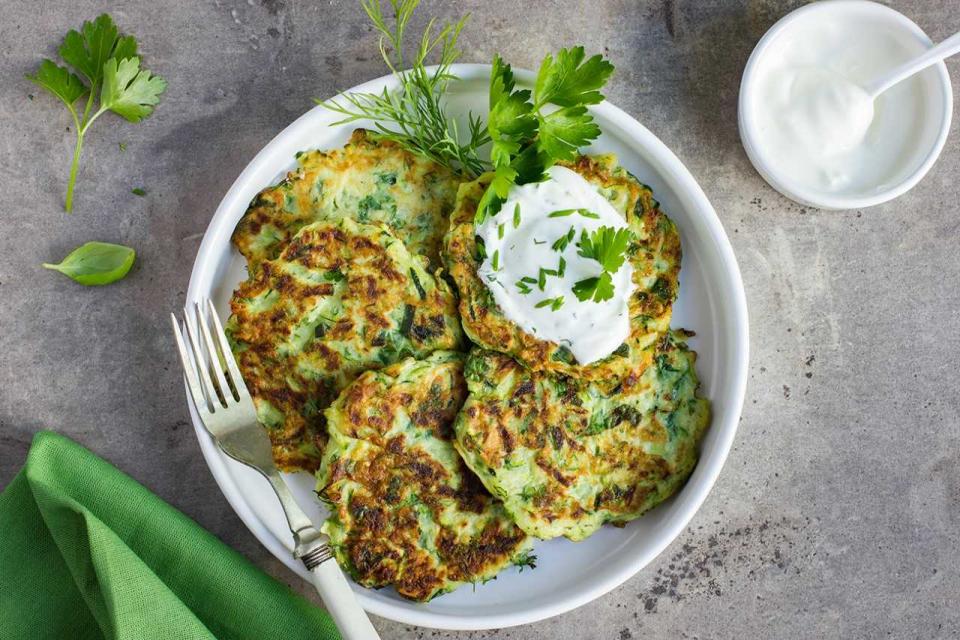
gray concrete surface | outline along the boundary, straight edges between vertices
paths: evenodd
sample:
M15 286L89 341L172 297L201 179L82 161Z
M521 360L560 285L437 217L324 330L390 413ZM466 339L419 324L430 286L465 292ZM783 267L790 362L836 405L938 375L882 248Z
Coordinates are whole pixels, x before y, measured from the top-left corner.
M960 380L959 133L957 124L939 162L915 190L892 203L864 211L824 212L801 207L779 196L755 174L738 142L735 113L740 72L754 43L773 22L798 2L711 0L518 2L498 0L447 3L425 0L423 15L474 14L462 38L465 61L487 62L497 50L517 66L534 67L546 52L576 42L607 53L618 68L607 95L661 137L699 179L727 229L741 265L750 308L752 356L745 410L734 449L715 489L686 532L644 571L607 596L579 610L529 627L482 633L440 633L377 620L384 638L819 638L944 638L960 636L960 464ZM272 0L128 0L124 2L5 0L0 15L0 487L20 468L34 430L52 428L69 435L129 473L272 574L307 595L311 593L248 533L217 489L201 457L188 418L165 314L181 305L197 244L221 196L257 150L319 97L383 74L368 26L355 2ZM154 117L137 127L106 117L92 131L82 165L75 215L60 210L71 144L66 110L22 79L66 32L109 6L121 26L140 38L149 67L169 79L170 87ZM136 246L140 259L130 277L115 286L86 289L37 266L92 238ZM915 19L936 41L960 28L958 0L903 0L889 3ZM143 199L129 192L140 185L149 192ZM960 82L960 62L948 66Z

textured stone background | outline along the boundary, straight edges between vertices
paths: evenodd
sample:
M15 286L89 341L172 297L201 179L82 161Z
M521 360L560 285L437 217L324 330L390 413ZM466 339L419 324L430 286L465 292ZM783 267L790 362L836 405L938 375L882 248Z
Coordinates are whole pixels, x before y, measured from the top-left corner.
M717 208L739 258L750 308L752 358L745 410L735 447L715 489L686 532L645 570L609 595L572 613L531 626L497 632L449 634L377 621L384 638L809 638L946 638L960 635L960 464L960 372L960 261L958 257L960 142L956 124L939 163L913 191L892 203L864 211L824 212L797 206L775 193L753 171L737 139L736 102L741 70L754 44L769 26L798 2L711 0L521 2L505 0L447 3L425 0L423 15L474 14L462 38L465 61L487 62L497 50L519 67L535 67L545 53L575 42L607 53L618 69L607 96L657 134L687 164ZM245 529L212 481L191 430L166 315L181 304L198 242L221 196L258 149L320 97L384 73L365 19L356 3L282 0L128 0L123 2L4 0L0 16L0 487L21 465L33 432L45 426L66 433L129 473L275 576L306 594L311 590L271 557ZM137 127L107 116L93 128L85 154L74 216L60 210L71 146L66 110L23 79L64 33L109 6L120 26L139 37L150 68L168 78L171 86L155 115ZM86 289L38 267L88 239L116 240L136 247L141 258L129 278L111 287ZM958 0L891 1L938 41L960 28ZM139 185L150 193L143 199L129 192ZM960 63L952 61L950 71L960 81Z

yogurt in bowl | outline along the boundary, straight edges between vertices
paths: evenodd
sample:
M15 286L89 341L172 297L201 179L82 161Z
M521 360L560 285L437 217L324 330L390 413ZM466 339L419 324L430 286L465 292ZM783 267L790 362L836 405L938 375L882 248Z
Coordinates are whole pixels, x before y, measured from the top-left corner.
M873 100L862 87L931 46L929 38L908 18L885 6L862 0L835 0L810 4L787 15L771 28L754 49L743 75L739 100L739 125L744 146L757 171L778 191L800 203L827 209L861 208L887 201L911 189L927 172L940 153L949 130L952 112L952 90L946 69L942 62L896 85Z

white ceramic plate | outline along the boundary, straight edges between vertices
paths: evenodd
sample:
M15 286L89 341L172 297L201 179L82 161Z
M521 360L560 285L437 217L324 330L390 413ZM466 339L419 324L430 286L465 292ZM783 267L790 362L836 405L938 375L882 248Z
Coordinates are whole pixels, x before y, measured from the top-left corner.
M536 544L537 566L534 571L511 568L486 585L466 586L423 605L403 600L392 589L372 590L353 585L365 609L374 614L408 624L447 629L488 629L528 623L566 612L601 596L634 575L662 551L686 527L717 478L732 443L742 407L748 366L748 322L743 284L729 241L710 203L687 169L656 137L627 114L607 102L591 110L604 133L589 152L616 152L624 166L653 188L656 197L680 229L683 252L680 293L672 324L697 331L691 345L699 354L697 365L703 383L702 392L712 401L713 421L703 442L700 463L680 494L624 528L605 527L587 540L576 544L561 538ZM187 300L211 297L225 319L231 292L246 277L243 259L230 244L231 233L253 197L293 167L295 152L312 148L335 148L345 143L353 126L330 127L336 116L318 106L285 128L252 160L222 200L203 238L191 277ZM193 422L204 457L227 500L256 537L280 560L303 577L305 569L291 554L293 543L282 512L267 483L256 473L220 453L193 412ZM489 65L455 65L453 71L462 79L451 87L450 113L486 113ZM292 490L317 525L326 515L312 492L314 481L307 473L286 476ZM353 91L379 91L395 84L389 76L356 87ZM518 82L532 85L531 72L517 72Z

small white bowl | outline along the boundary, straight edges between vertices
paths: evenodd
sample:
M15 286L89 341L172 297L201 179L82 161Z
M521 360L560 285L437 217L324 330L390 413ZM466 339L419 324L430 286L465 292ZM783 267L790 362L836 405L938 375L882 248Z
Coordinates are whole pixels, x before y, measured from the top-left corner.
M921 72L922 110L915 116L926 123L923 134L916 139L916 145L901 171L868 189L837 194L816 189L795 180L777 164L760 142L760 134L752 112L752 102L757 91L755 81L769 51L777 45L778 39L803 24L808 25L813 21L852 21L866 29L871 23L890 28L908 49L918 54L933 45L930 38L912 21L902 14L881 4L865 0L824 0L801 7L782 18L762 37L749 58L742 77L739 98L738 117L741 140L749 158L760 175L775 189L792 200L805 205L832 210L865 208L891 200L905 193L920 181L936 161L945 143L951 125L953 105L952 88L946 67L942 61Z

